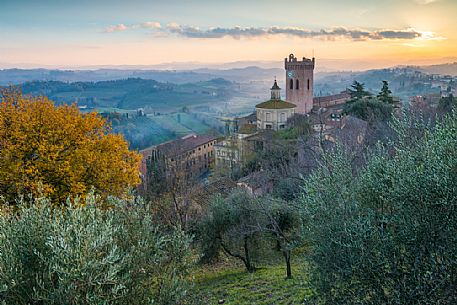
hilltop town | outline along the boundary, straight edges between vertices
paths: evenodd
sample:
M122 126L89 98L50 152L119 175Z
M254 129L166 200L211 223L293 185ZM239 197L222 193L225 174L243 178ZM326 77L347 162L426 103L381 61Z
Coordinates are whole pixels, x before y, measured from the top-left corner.
M273 190L273 184L279 177L267 177L274 174L261 167L251 173L245 170L246 166L255 159L256 155L267 153L276 145L287 145L296 154L293 158L297 168L313 168L307 163L313 158L308 151L323 143L334 143L342 140L346 142L353 140L353 145L361 148L368 130L368 122L348 114L343 114L344 105L352 98L348 90L333 95L314 97L314 74L315 58L309 59L305 58L299 59L291 54L284 60L284 71L286 75L285 92L285 100L281 98L281 89L275 79L270 90L270 99L256 105L253 113L243 117L223 118L225 129L224 136L191 134L178 139L144 149L139 152L143 155L141 168L142 182L141 190L147 194L149 185L166 184L172 189L174 184L180 184L185 182L186 188L201 186L209 188L225 179L231 180L233 186L238 185L257 195L263 195ZM162 174L151 175L151 168ZM285 143L279 144L282 136ZM302 174L310 174L311 170ZM161 193L156 191L155 197ZM160 190L165 191L165 186Z

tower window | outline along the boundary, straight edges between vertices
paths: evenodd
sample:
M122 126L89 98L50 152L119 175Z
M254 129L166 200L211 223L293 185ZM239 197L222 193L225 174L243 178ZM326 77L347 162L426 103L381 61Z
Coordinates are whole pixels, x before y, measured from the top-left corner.
M290 79L290 89L293 89L293 79Z
M308 79L307 82L307 89L310 90L310 79Z
M296 83L296 88L298 91L299 87L299 81L297 78Z

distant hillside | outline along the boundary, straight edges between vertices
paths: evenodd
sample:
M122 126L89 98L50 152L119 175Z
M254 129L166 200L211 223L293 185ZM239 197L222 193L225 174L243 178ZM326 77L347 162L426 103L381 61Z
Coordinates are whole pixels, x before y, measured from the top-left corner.
M267 69L251 66L243 68L219 69L211 69L207 68L192 70L152 70L130 69L108 69L86 70L59 70L37 69L10 69L0 70L0 86L13 85L19 84L31 81L50 81L73 82L93 82L113 80L120 80L130 78L141 78L147 80L155 80L159 82L169 82L179 84L202 81L208 81L215 78L225 78L232 81L241 82L256 80L272 79L275 75L278 76L285 74L282 69Z
M0 71L0 85L15 85L30 81L51 81L74 82L94 82L112 80L120 80L130 78L138 78L154 80L161 82L184 83L201 81L205 81L218 77L215 75L197 73L190 71L166 71L144 70L130 70L110 69L88 70L59 70L37 69L6 69Z
M457 62L452 62L454 63L450 63L437 65L424 66L418 67L418 70L426 73L435 74L446 75L457 76Z
M154 111L171 111L186 107L216 103L227 100L236 94L236 89L232 82L220 78L192 83L181 84L165 83L158 82L154 80L147 80L136 78L131 79L95 82L76 82L70 83L59 81L39 81L27 82L20 85L24 94L40 95L47 96L51 99L57 102L68 102L66 103L78 102L78 106L86 106L90 108L115 108L128 109L147 108Z
M207 69L208 68L194 70L194 72L199 73L205 74L216 75L223 78L234 81L241 81L245 82L254 81L267 80L272 81L275 76L279 78L284 77L285 73L284 69L274 68L262 68L255 66L249 66L242 68L234 68L225 70Z
M344 90L350 86L354 80L364 83L367 89L373 93L379 92L383 80L388 81L393 94L405 100L412 96L433 93L440 93L440 88L434 85L434 81L430 74L421 71L416 67L399 67L399 68L371 70L360 72L346 72L324 73L317 75L315 82L315 95L326 95L338 92Z

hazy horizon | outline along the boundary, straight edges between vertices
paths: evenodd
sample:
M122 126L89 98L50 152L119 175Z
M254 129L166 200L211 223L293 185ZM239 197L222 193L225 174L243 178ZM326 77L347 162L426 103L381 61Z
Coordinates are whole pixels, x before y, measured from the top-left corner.
M283 61L280 60L272 61L238 60L240 61L220 62L200 62L198 61L166 62L155 64L131 64L127 65L123 64L85 65L43 65L31 63L8 63L0 62L0 69L38 69L61 70L89 70L108 69L131 70L189 70L212 69L222 70L229 69L237 69L249 67L257 67L265 69L270 69L274 68L283 69ZM457 62L457 57L446 57L438 59L427 59L411 61L373 61L363 60L353 61L342 59L336 59L316 58L316 72L360 71L375 69L389 68L401 66L424 66L444 64L449 64Z

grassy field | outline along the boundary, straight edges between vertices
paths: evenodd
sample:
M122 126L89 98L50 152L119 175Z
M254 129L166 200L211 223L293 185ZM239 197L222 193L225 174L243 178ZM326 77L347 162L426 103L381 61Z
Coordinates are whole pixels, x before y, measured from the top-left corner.
M307 300L312 296L312 291L309 287L307 280L306 271L299 262L292 265L294 278L289 280L285 279L285 265L279 263L274 265L261 267L255 272L251 274L245 271L243 267L237 264L230 263L211 267L205 266L200 267L196 272L195 279L198 296L203 304L209 305L216 304L223 299L223 304L232 305L247 305L308 304Z
M174 133L178 136L183 136L192 133L200 134L204 134L210 131L211 127L202 123L201 121L186 113L181 112L179 113L175 113L157 116L149 116L148 119L152 120L163 128L168 130Z

